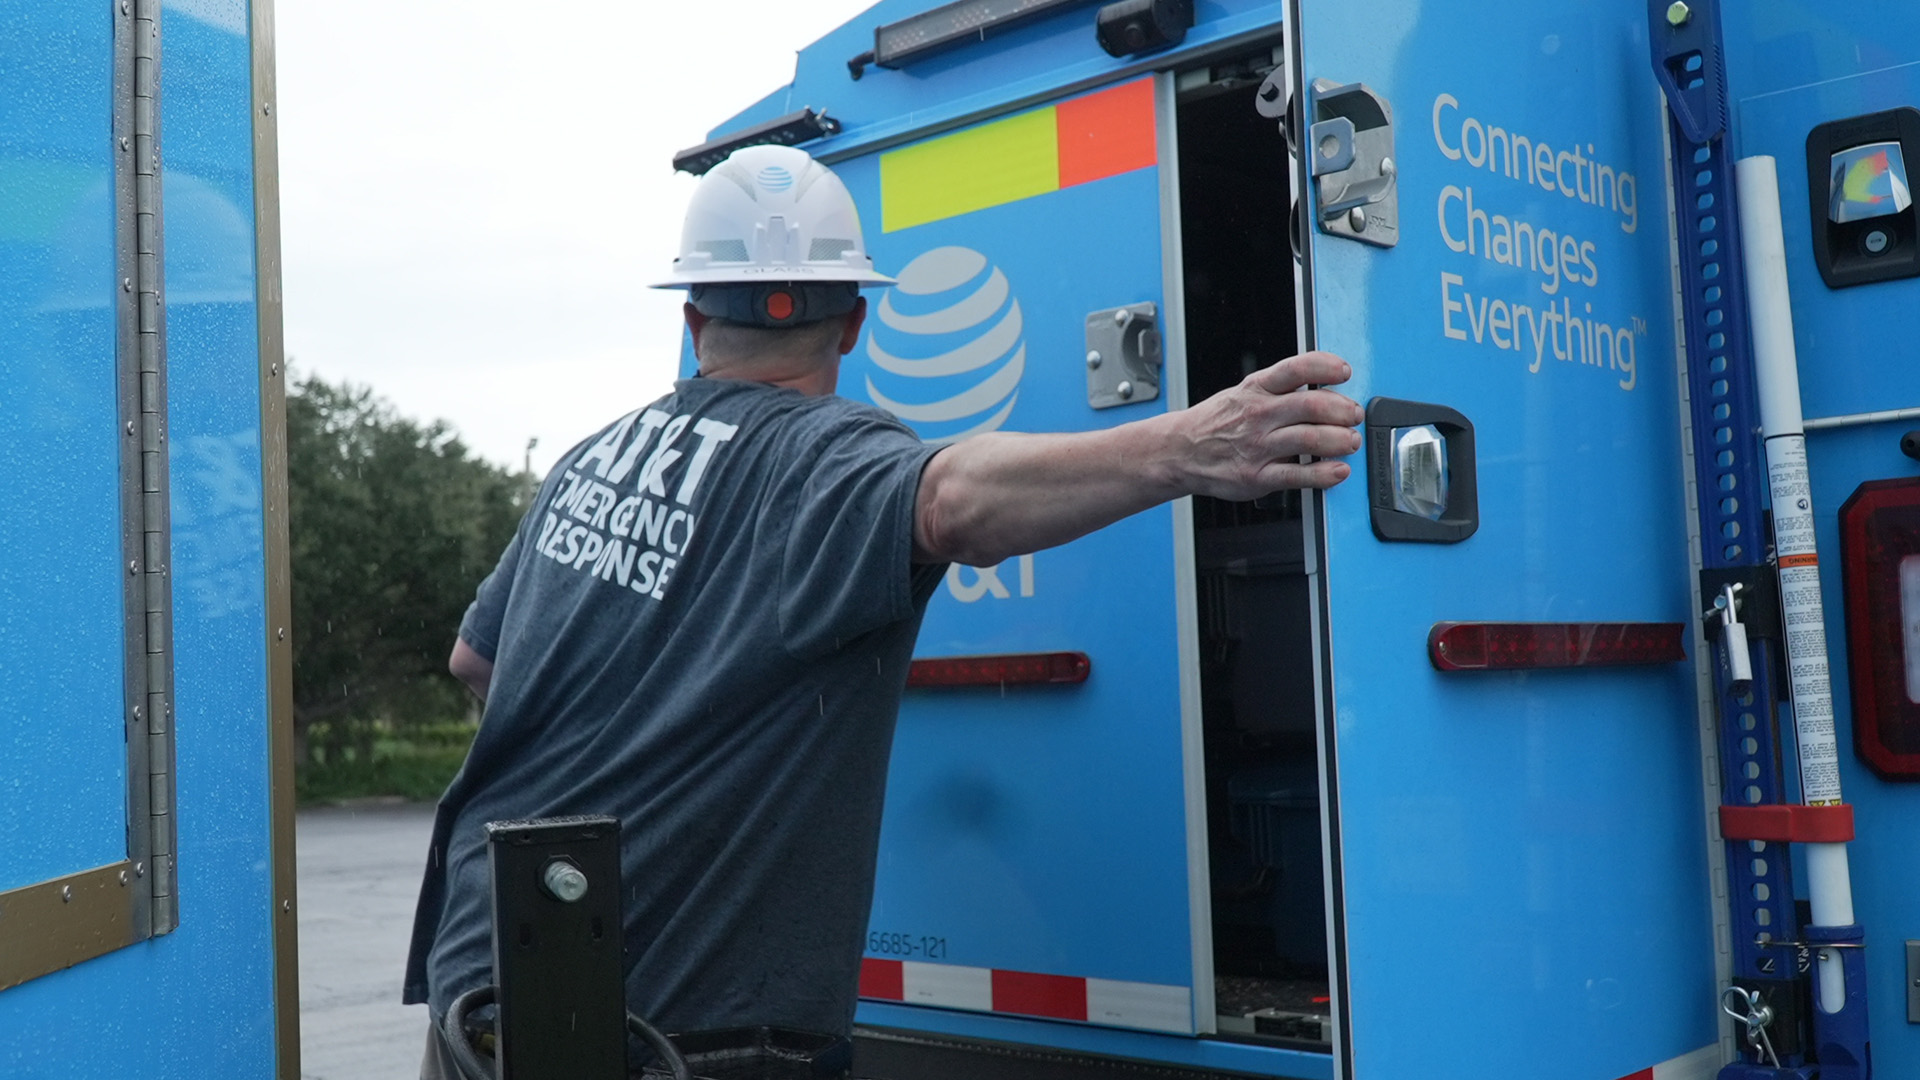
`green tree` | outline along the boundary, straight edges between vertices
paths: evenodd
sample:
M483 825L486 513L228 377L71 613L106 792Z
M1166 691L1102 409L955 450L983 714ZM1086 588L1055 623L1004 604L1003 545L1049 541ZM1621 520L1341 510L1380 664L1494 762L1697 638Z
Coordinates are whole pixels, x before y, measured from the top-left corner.
M423 425L401 416L368 388L309 377L296 382L288 399L288 418L295 720L301 761L371 761L376 739L408 727L458 718L469 711L464 691L445 669L457 625L480 580L491 570L518 524L531 488L526 479L473 455L444 421Z

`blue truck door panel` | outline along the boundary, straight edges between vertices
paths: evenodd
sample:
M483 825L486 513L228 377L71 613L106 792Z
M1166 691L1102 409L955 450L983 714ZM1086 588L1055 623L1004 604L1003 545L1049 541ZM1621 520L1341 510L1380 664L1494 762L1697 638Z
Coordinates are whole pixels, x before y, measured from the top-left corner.
M1427 634L1438 621L1688 622L1690 608L1660 98L1647 70L1643 9L1599 2L1532 5L1301 0L1294 86L1361 83L1391 103L1399 205L1397 246L1375 247L1310 226L1310 341L1353 362L1352 396L1438 403L1465 414L1477 439L1478 532L1457 543L1385 542L1373 533L1365 470L1322 500L1323 748L1332 791L1330 843L1341 1068L1359 1080L1445 1074L1606 1080L1664 1063L1684 1075L1716 1065L1713 951L1692 665L1441 674L1428 662Z
M953 567L931 602L916 652L919 658L1080 650L1091 658L1083 685L909 689L896 736L862 994L881 1000L1045 1016L1186 1034L1195 1030L1194 906L1190 902L1189 814L1173 508L1163 506L1069 545L988 568ZM1087 314L1145 302L1166 319L1161 218L1171 179L1158 151L1155 80L1147 77L834 164L863 210L867 242L878 266L901 282L873 304L866 334L842 370L840 393L893 410L929 439L950 439L992 429L1077 432L1163 412L1180 387L1098 411L1088 404Z
M1920 329L1920 279L1895 280L1835 290L1824 285L1815 261L1807 188L1807 138L1816 125L1920 103L1920 8L1887 0L1842 8L1798 2L1762 13L1735 6L1723 11L1734 157L1775 156L1803 409L1807 420L1920 407L1920 371L1911 361L1912 343ZM1920 862L1913 858L1914 823L1920 819L1920 785L1877 777L1851 747L1852 700L1867 688L1854 684L1842 574L1841 505L1863 482L1914 477L1920 466L1900 452L1900 437L1919 425L1911 417L1807 431L1835 706L1842 741L1839 762L1846 801L1854 807L1858 832L1850 847L1856 919L1867 930L1868 999L1875 1075L1888 1077L1920 1075L1920 1031L1908 1019L1912 977L1903 943L1920 937L1914 897L1920 889Z

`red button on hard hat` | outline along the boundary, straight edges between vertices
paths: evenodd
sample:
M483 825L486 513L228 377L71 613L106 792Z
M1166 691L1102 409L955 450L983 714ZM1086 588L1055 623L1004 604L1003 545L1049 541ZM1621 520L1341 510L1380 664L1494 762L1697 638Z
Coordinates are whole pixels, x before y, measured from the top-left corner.
M786 292L776 291L767 296L766 305L767 314L772 318L778 320L784 320L792 316L794 309L794 302L792 296Z

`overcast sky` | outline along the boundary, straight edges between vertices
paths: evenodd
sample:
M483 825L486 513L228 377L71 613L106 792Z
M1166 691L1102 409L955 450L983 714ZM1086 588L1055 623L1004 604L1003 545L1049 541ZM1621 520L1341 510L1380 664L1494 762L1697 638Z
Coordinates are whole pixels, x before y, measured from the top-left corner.
M559 0L549 5L470 0L279 0L277 19L286 345L298 373L368 384L410 417L448 419L482 455L518 467L528 438L539 438L532 464L543 472L562 450L619 414L667 390L677 363L680 294L647 289L668 269L692 179L671 173L672 152L702 142L710 128L792 79L794 53L871 4L871 0L707 0L688 4L615 0Z

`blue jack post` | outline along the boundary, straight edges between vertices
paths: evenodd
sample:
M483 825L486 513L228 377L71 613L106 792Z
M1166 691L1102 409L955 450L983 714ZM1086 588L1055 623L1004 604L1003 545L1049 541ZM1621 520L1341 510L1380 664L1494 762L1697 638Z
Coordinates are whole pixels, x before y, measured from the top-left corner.
M1750 328L1717 0L1648 0L1653 68L1668 101L1673 187L1701 544L1701 593L1709 636L1716 642L1716 693L1733 976L1720 1004L1737 1022L1743 1059L1722 1069L1719 1080L1865 1080L1869 1075L1862 929L1858 926L1804 927L1794 899L1790 843L1840 844L1853 837L1850 807L1789 804L1783 766L1784 674L1790 667L1770 525L1760 498L1769 484L1761 436L1760 389ZM1845 988L1838 1011L1822 1008L1816 956L1841 966Z

